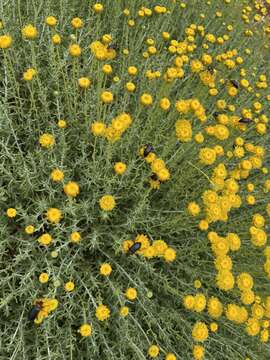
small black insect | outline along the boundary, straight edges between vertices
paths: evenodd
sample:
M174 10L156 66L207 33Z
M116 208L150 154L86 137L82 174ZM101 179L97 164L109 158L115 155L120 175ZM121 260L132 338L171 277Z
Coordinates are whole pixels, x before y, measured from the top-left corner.
M210 73L212 76L215 72L215 70L210 64L207 68L207 69Z
M144 157L148 156L150 152L154 152L154 149L152 145L151 144L147 144L145 145L144 154L143 152Z
M136 242L129 248L128 252L129 254L133 254L141 248L141 242Z
M236 88L239 89L239 85L237 81L232 79L230 79L230 83Z
M252 122L252 120L248 118L242 118L238 121L240 122L238 123L247 124Z
M119 48L118 45L114 44L109 44L111 45L108 45L107 49L112 49L116 51L120 49Z
M151 177L152 180L157 181L158 179L157 175L156 174L152 174Z
M42 302L37 302L37 304L35 304L29 312L28 315L28 320L30 321L34 321L36 318L39 312L42 308Z
M215 112L213 114L214 119L215 118L217 118L220 114L221 113Z

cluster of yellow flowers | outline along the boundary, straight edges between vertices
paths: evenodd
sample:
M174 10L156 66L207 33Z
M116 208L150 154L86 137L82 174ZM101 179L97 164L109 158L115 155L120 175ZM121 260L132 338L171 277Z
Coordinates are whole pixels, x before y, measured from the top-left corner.
M102 37L102 41L104 42L96 41L92 42L89 46L93 55L94 55L96 59L101 60L111 60L115 58L116 57L116 53L115 49L109 47L110 42L111 44L112 39L110 35L105 35Z
M108 141L113 142L120 140L122 134L130 127L132 123L132 119L129 113L121 113L112 120L111 125L107 126L106 125L106 124L100 121L93 122L91 125L90 129L91 133L95 136L98 136L105 137Z
M183 100L183 99L176 101L175 107L177 111L181 114L186 115L190 112L200 121L202 122L202 123L206 121L207 119L205 112L205 108L197 98L190 98L192 99ZM191 135L190 133L190 139L185 141L187 141L191 140L192 133ZM184 139L186 138L183 135Z
M148 259L156 257L162 257L168 262L173 262L176 258L176 252L173 248L169 247L165 241L160 239L159 240L155 240L151 243L147 235L141 234L138 234L134 240L124 240L122 244L122 248L125 253L129 252L135 244L139 244L137 249L135 252L143 256Z
M121 50L110 33L95 34L89 47L93 66L93 80L76 72L79 68L78 59L84 55L83 38L75 30L83 31L86 22L78 17L71 19L70 24L76 35L70 34L71 41L64 49L68 55L66 61L73 61L74 78L68 81L77 92L74 97L79 99L75 114L82 102L80 96L95 91L99 100L95 106L97 120L88 124L90 133L95 137L94 146L105 139L110 143L118 142L128 129L147 113L146 128L149 132L154 129L163 136L167 130L169 135L168 154L172 145L179 139L183 155L183 163L194 155L193 159L201 176L206 177L209 182L193 201L188 200L186 215L191 224L190 228L205 242L206 254L212 258L212 286L219 293L218 297L203 289L194 293L185 291L182 300L185 309L193 312L192 316L198 315L192 328L194 359L199 360L205 356L204 342L208 340L210 332L216 332L219 327L218 321L223 316L232 325L241 325L249 336L258 336L262 344L269 340L270 312L270 296L262 295L256 285L256 275L249 269L237 268L237 257L246 245L264 253L265 263L259 265L270 279L270 248L267 244L267 220L264 212L270 217L270 204L264 204L258 193L263 190L265 196L270 190L270 179L260 184L262 175L266 175L268 170L263 164L266 158L265 147L258 145L262 136L266 134L269 121L267 114L270 95L265 93L269 83L267 75L260 72L256 65L251 69L247 60L252 51L248 48L236 48L232 33L235 26L222 20L222 26L211 34L209 25L203 24L206 14L202 13L197 16L203 20L186 26L182 39L175 39L165 20L160 32L148 38L145 33L141 39L143 50L138 54L127 48ZM63 191L66 203L61 210L56 207L46 207L44 218L48 226L60 227L60 222L68 218L67 214L76 214L70 206L85 205L77 198L84 187L84 182L66 181L64 171L55 167L50 173L50 180ZM123 10L119 17L124 17L123 39L139 27L142 21L156 17L156 21L161 21L177 11L183 11L189 4L182 1L172 0L173 6L141 6ZM122 249L126 255L136 254L146 259L163 259L168 263L175 262L177 255L176 250L160 239L152 241L147 235L139 233L133 240L123 240ZM151 189L158 189L179 171L173 157L166 163L166 155L158 157L151 144L139 148L139 154L149 166L152 173L149 183ZM256 30L248 28L248 24L263 24L264 36L269 36L270 28L266 18L269 13L270 0L255 0L242 7L242 18L245 24L242 33L246 38L258 35ZM107 219L122 198L108 194L116 188L110 185L128 178L130 170L122 177L128 165L113 158L114 179L103 185L105 194L97 201L98 215L102 220ZM40 30L32 24L27 24L20 30L24 43L32 45L32 67L23 72L20 86L30 89L35 83L27 83L35 78L40 82L42 74L33 44L40 34ZM248 215L252 206L257 203L257 195L259 206L247 220L248 228L246 234L236 230L222 230L222 226L231 225L230 221L237 209L246 206ZM51 54L57 54L55 61L61 60L62 36L54 32L58 25L58 18L48 15L44 20L51 40ZM50 132L39 133L38 144L57 159L53 151L62 140L50 126ZM43 298L35 300L34 305L41 306L34 323L39 324L59 305L57 299ZM111 275L117 274L117 262L112 265L104 259L98 265L100 279L113 287ZM101 303L100 298L95 310L96 319L104 323L110 318L113 307ZM0 35L0 45L6 62L14 39L4 30L5 34ZM57 233L52 235L44 229L43 233L38 235L37 242L44 248L53 243ZM68 231L69 245L77 247L83 237L76 227ZM134 302L141 291L129 286L122 294L126 301ZM10 207L5 211L9 222L20 220L22 209ZM157 358L163 350L161 346L148 342L147 354L151 358ZM93 326L85 319L78 331L82 337L92 336ZM67 296L80 287L69 279L63 286ZM91 8L97 17L104 11L103 4L97 3ZM38 274L39 283L46 284L49 280L49 271ZM121 318L128 317L129 306L120 306L119 314ZM30 224L25 227L25 233L29 235L36 233L36 227ZM177 192L180 187L171 180L168 184L168 194L172 189ZM122 83L123 105L116 108L120 103L118 88ZM59 129L65 129L68 124L62 118L57 124ZM174 353L166 353L165 360L176 360ZM216 11L214 17L219 18L225 17L221 11ZM166 125L159 126L160 112ZM179 99L178 87L183 86L184 90ZM93 226L93 240L99 230ZM51 251L51 257L56 258L59 252ZM31 105L37 94L31 92ZM62 105L59 97L56 102L60 110ZM190 81L191 86L187 90L186 81ZM198 280L195 289L202 288ZM113 113L109 124L106 118ZM172 220L172 227L180 219ZM152 265L139 258L143 264ZM224 0L224 6L232 1ZM151 131L153 142L157 140ZM183 197L187 198L189 194L187 190ZM221 228L217 231L215 227L221 224ZM251 181L256 178L256 187ZM227 296L222 301L222 292ZM169 209L170 214L178 211ZM85 104L85 115L88 110ZM150 129L150 119L153 125Z
M166 166L165 162L161 159L157 157L155 153L153 152L152 145L149 144L144 146L139 149L139 153L150 166L153 173L152 177L149 181L150 187L153 189L159 189L160 185L160 182L164 182L169 180L171 175L170 176L170 172ZM150 151L148 151L148 146L150 149Z

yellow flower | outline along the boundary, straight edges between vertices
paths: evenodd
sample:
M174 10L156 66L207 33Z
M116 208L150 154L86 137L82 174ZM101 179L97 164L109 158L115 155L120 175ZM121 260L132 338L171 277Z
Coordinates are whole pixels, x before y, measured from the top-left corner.
M162 98L159 103L159 105L162 110L167 111L169 110L171 104L169 99L167 98Z
M226 238L227 240L231 251L238 251L240 249L241 245L241 241L238 235L234 233L228 233Z
M87 77L83 77L79 79L78 82L79 86L84 89L86 89L90 87L91 83L90 79L87 78Z
M109 45L112 41L112 36L109 34L104 34L102 37L102 42L107 45L108 43Z
M209 316L215 319L218 319L222 314L223 310L223 306L219 299L215 297L211 297L208 301L207 307Z
M81 54L81 49L79 45L77 44L71 44L69 47L69 54L73 57L79 57Z
M221 256L217 256L214 263L215 264L215 268L219 271L225 270L229 270L229 272L232 268L232 261L230 257L225 255L219 255Z
M156 173L165 168L165 164L163 160L158 158L156 158L153 162L152 160L151 166L151 170L155 173Z
M24 38L29 39L31 40L36 38L38 36L38 32L36 28L31 24L29 24L25 26L22 30L22 34Z
M79 329L78 331L81 335L82 337L86 337L91 336L92 332L92 326L89 324L82 324Z
M71 24L73 28L78 29L82 27L83 26L83 22L80 18L76 17L71 20Z
M119 312L121 317L126 317L129 313L129 308L126 306L122 306L124 307L121 307Z
M101 100L106 104L112 103L112 102L114 98L113 94L112 93L108 91L103 91L105 92L102 92L101 96Z
M205 231L208 230L209 226L209 223L205 220L204 219L200 221L198 225L198 226L201 231Z
M17 213L16 209L14 208L8 208L6 212L6 213L9 218L13 218L16 217Z
M260 322L256 319L251 317L251 318L248 319L246 328L247 334L251 336L255 336L259 334L260 330Z
M54 310L58 307L58 300L56 299L48 299L46 300L47 304L49 313L50 312Z
M260 214L254 214L252 219L253 221L253 225L258 228L260 228L264 226L265 222L265 221L264 217Z
M106 126L103 122L101 122L97 121L97 122L92 123L90 129L90 130L94 136L103 136L105 134Z
M53 181L58 182L62 181L64 178L64 173L59 169L55 169L51 172L50 176Z
M250 229L251 236L251 240L254 246L261 247L265 245L267 241L267 235L265 231L263 230L252 226Z
M59 223L62 217L62 214L60 210L56 208L49 208L47 211L46 216L49 222L54 223Z
M103 10L103 5L101 3L97 3L93 5L93 10L97 13L101 13Z
M72 181L68 182L64 187L64 191L66 195L71 197L75 197L80 193L80 189L78 184L76 182Z
M42 283L47 283L49 279L49 275L46 273L41 273L39 276L39 282Z
M167 353L165 357L165 360L177 360L176 356L172 353Z
M45 21L47 25L52 26L52 27L56 25L57 23L57 19L53 16L48 16Z
M203 346L199 345L194 345L193 348L193 356L195 360L202 360L204 356L205 351Z
M151 95L147 93L145 93L141 95L140 100L141 104L147 106L151 106L153 102L153 99Z
M191 67L191 71L195 73L200 72L203 68L203 63L202 65L201 61L197 60L192 60L190 65Z
M156 358L159 354L160 350L158 346L156 345L151 345L148 349L148 355L152 358Z
M251 275L247 273L241 273L237 278L237 282L238 288L242 291L244 291L251 290L253 286L253 279Z
M104 195L99 201L100 208L105 211L112 211L116 204L114 197L110 195Z
M135 300L137 297L137 290L134 288L127 288L125 294L125 295L127 298L127 299L131 300Z
M127 82L125 86L128 91L131 92L135 91L136 87L134 83L130 82Z
M191 124L188 120L184 120L184 119L182 120L178 120L175 125L176 133L177 138L182 142L187 142L191 141L192 137L192 128Z
M52 238L50 234L46 233L44 234L43 234L38 238L38 242L42 245L47 246L52 242Z
M100 274L104 276L109 276L111 274L112 270L112 269L111 265L107 263L103 263L100 267Z
M154 257L155 255L155 250L153 246L150 246L148 247L144 250L142 251L142 255L147 258L149 259Z
M185 308L189 310L193 310L194 309L195 301L195 297L192 295L187 295L185 296L184 296L183 300L183 304Z
M173 262L176 258L176 251L172 248L169 247L165 250L164 255L164 259L168 262Z
M208 165L210 165L214 163L216 159L216 154L214 150L210 148L206 147L204 148L202 148L199 153L199 157L202 163Z
M64 119L60 119L57 124L59 128L63 128L61 129L66 128L67 124L65 120Z
M110 314L110 312L109 308L105 305L102 304L98 306L96 310L96 316L98 320L103 321L109 318Z
M122 249L125 253L126 252L130 249L129 248L135 243L131 240L124 240L122 244Z
M227 319L238 324L242 324L243 323L247 320L248 316L248 313L246 309L237 305L233 304L228 304L227 307L226 311L226 315Z
M163 168L159 170L156 173L156 174L158 177L158 178L161 182L165 182L165 181L169 180L170 176L170 173L168 169L167 168Z
M35 229L33 225L29 225L25 227L25 232L30 235L34 233Z
M200 208L199 206L196 202L192 202L188 204L188 208L187 209L189 214L193 216L197 216L200 212Z
M31 68L27 69L23 74L23 79L26 81L31 81L33 78L37 73L37 71L35 69Z
M217 273L216 280L217 285L221 290L228 291L232 289L233 289L235 281L234 278L233 274L228 270L223 270Z
M70 292L74 290L75 286L74 282L70 281L68 282L64 285L65 291Z
M128 73L129 75L133 75L133 76L137 74L138 71L136 67L134 66L129 66L128 69Z
M206 306L206 298L204 294L200 293L199 293L195 295L194 300L194 305L193 310L197 312L200 312L204 310Z
M77 231L75 231L71 233L70 238L71 242L75 243L79 243L81 239L81 236L79 232Z
M214 322L210 324L210 329L212 332L216 332L218 329L218 324Z
M233 86L229 86L227 90L229 96L233 97L237 95L238 94L238 90L237 88Z
M257 319L261 319L263 318L265 314L264 309L262 305L256 303L252 305L252 316Z
M190 105L189 101L183 100L178 100L175 105L176 109L179 113L187 114L188 113L190 109Z
M41 146L45 148L49 148L53 146L54 146L55 142L54 136L50 134L46 133L42 134L39 138L39 142Z
M160 239L161 240L157 240L153 241L152 246L154 248L155 254L156 256L160 256L164 255L165 252L168 247L168 246L165 241L164 241Z
M255 295L253 291L251 290L244 290L241 294L241 300L244 305L251 305L255 300Z
M208 329L205 323L201 322L196 322L194 326L193 325L192 336L195 341L197 341L204 342L208 337Z
M103 65L102 70L105 74L111 74L113 70L112 71L112 66L108 64L104 64L106 65Z
M264 343L267 342L268 342L269 338L269 331L266 329L265 329L261 331L260 336L260 341Z
M0 38L0 49L7 49L11 47L13 41L11 36L9 35L1 35Z
M125 125L121 118L119 117L117 117L113 119L111 125L112 123L112 129L115 131L120 133L121 134L125 129Z
M126 170L126 164L125 164L121 162L117 162L116 164L115 162L114 169L114 170L117 174L122 175Z
M57 34L54 34L51 39L53 43L53 44L58 45L61 43L61 36Z

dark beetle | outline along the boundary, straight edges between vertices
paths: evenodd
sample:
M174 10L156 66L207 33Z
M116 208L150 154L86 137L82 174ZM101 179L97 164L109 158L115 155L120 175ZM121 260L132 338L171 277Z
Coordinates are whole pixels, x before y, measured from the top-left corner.
M156 174L152 174L151 176L151 180L156 181L158 180L158 178Z
M112 49L116 51L120 49L119 48L118 45L114 44L111 44L107 46L108 51L109 50Z
M141 242L136 242L129 248L128 252L129 254L133 254L141 248Z
M241 118L239 121L239 123L245 124L253 122L252 121L252 120L248 118Z
M211 75L213 75L215 71L213 67L210 65L207 67L207 69Z
M37 302L39 303L35 304L29 312L28 315L28 320L30 321L34 321L36 318L39 312L42 308L42 304L41 302Z
M215 118L217 118L220 114L221 113L215 112L213 114L214 119Z
M154 149L152 145L151 144L147 144L145 145L144 154L143 152L144 157L147 157L148 156L150 152L154 152Z
M230 79L230 83L235 87L238 89L239 89L239 85L237 81L232 79Z

